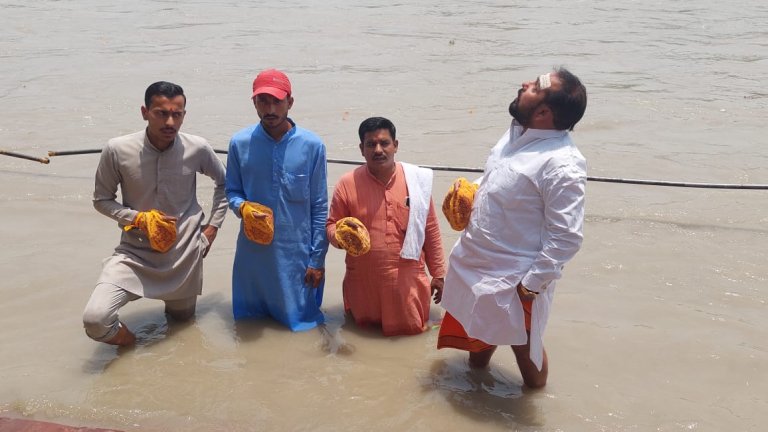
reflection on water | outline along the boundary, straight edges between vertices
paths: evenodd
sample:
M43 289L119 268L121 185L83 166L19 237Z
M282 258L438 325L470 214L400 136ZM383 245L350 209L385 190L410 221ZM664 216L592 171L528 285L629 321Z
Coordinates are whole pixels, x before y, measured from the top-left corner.
M513 380L507 376L515 373L503 371L496 366L488 370L479 370L470 368L466 360L452 358L448 360L436 360L432 363L429 379L424 385L428 390L437 391L458 411L479 423L494 422L511 429L519 426L542 427L546 424L544 415L537 406L537 391L523 390L521 379Z

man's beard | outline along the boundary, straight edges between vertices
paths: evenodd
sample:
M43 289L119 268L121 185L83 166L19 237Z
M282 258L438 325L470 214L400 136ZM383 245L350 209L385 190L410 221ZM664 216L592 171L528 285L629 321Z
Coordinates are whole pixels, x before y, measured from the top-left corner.
M520 125L524 127L528 127L533 110L526 112L521 112L519 105L519 99L516 99L511 102L509 106L509 113Z

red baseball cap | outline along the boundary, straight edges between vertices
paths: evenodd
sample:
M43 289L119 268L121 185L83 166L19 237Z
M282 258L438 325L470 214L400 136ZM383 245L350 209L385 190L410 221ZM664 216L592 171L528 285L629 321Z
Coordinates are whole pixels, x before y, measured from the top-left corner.
M287 76L281 71L274 69L268 69L259 73L253 82L253 89L252 98L264 93L269 94L280 100L284 99L291 94L291 85Z

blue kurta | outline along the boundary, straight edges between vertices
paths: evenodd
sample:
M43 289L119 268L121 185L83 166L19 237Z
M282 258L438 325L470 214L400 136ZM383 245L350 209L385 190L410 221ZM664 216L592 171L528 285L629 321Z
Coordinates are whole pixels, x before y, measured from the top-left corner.
M320 138L312 132L298 127L294 125L278 142L269 136L259 123L237 132L230 141L226 174L226 193L230 208L240 217L239 208L243 201L257 202L272 208L274 215L274 239L270 245L260 245L248 240L243 231L242 220L237 243L233 272L233 311L235 319L272 317L295 331L312 329L325 320L319 308L322 300L324 280L318 288L313 288L304 281L307 268L323 268L328 245L325 233L328 200L325 146Z

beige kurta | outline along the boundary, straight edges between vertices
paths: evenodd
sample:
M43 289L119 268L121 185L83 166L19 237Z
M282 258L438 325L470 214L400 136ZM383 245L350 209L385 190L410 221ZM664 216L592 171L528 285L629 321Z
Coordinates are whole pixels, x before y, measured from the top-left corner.
M202 256L208 242L201 231L205 215L197 200L196 189L196 174L201 173L213 179L215 186L209 224L219 228L223 222L227 208L225 190L225 168L205 139L192 135L179 133L174 143L162 153L153 146L143 131L110 140L103 150L95 178L93 204L97 211L116 220L121 228L132 223L139 211L157 209L168 215L177 217L177 241L167 253L160 253L151 249L147 237L139 230L123 231L120 244L116 247L113 255L104 261L103 269L97 283L110 283L142 297L166 300L179 299L201 294L202 288ZM122 203L116 199L119 185Z

